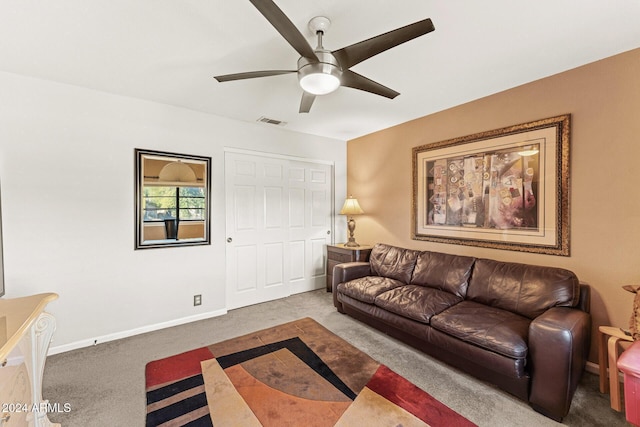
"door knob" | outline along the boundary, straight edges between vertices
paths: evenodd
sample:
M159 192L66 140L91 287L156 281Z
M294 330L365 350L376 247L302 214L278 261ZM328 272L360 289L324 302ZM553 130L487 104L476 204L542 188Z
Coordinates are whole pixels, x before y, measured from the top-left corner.
M230 243L232 242L232 238L230 236L228 239L227 237L227 242Z
M331 232L329 229L327 232L327 235L330 235L331 233Z

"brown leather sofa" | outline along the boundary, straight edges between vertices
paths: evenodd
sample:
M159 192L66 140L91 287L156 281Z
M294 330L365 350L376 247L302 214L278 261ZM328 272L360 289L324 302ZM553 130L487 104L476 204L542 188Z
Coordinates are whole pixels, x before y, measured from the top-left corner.
M574 273L565 269L504 262L433 252L412 250L381 244L375 244L368 263L358 262L339 264L333 270L333 300L337 309L480 379L491 383L527 402L537 411L559 422L569 411L572 398L584 369L590 346L591 317L589 313L590 291L589 285L581 284Z

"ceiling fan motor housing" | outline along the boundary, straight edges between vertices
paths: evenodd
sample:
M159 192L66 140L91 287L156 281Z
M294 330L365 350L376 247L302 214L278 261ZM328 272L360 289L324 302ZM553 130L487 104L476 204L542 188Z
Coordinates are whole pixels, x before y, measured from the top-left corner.
M313 62L302 56L298 61L298 77L300 85L306 92L316 95L322 95L330 93L336 90L341 85L341 80L342 70L337 60L331 52L327 50L319 49L314 51L318 59L318 62Z

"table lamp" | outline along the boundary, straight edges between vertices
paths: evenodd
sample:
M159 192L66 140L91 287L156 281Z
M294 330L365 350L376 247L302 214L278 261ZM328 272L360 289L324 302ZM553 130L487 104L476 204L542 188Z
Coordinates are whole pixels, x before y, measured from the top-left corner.
M345 247L357 247L361 246L355 241L354 232L356 224L354 218L353 220L353 215L363 214L364 212L360 206L357 199L354 198L350 195L346 200L340 212L341 215L348 215L348 221L347 223L350 236L347 243L345 243Z

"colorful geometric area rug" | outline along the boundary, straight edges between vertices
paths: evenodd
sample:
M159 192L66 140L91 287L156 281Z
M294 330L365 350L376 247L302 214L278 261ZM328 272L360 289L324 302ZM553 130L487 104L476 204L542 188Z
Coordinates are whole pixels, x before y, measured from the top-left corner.
M455 412L410 382L335 335L310 318L299 320L149 363L146 367L147 426L275 426L348 426L401 426L405 427L474 426L470 421Z

